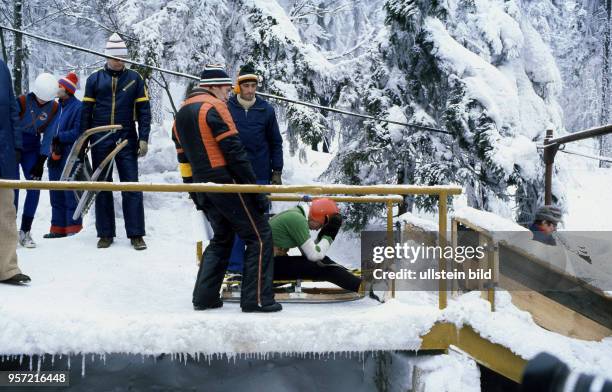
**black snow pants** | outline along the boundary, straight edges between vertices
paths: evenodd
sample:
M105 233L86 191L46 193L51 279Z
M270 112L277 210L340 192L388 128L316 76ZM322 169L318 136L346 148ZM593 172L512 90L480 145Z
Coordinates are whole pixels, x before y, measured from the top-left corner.
M193 305L206 306L211 304L218 299L220 290L226 271L234 240L236 234L245 241L246 247L242 279L241 298L240 303L242 307L266 306L274 303L273 280L273 248L271 228L266 217L256 207L254 194L235 194L208 193L198 195L203 202L204 211L214 231L214 235L206 249L199 269L193 295Z
M324 259L319 262L310 261L305 256L274 256L274 280L292 280L299 279L321 281L327 281L347 290L358 293L361 279L353 274L343 266L334 262L326 256Z

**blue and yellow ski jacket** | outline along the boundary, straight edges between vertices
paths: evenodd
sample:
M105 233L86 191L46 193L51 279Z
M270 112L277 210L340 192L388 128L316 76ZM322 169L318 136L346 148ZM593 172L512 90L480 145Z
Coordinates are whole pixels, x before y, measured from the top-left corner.
M114 71L105 66L88 77L84 94L81 122L81 129L85 130L96 126L121 124L123 128L121 134L123 138L148 141L150 131L151 113L148 93L146 85L141 75L135 71L125 68L120 71ZM138 132L136 131L135 122L138 122Z

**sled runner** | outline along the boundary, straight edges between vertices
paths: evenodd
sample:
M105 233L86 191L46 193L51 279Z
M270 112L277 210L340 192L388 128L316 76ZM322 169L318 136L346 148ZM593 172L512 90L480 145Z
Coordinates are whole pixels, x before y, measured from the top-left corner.
M121 150L127 146L128 142L127 140L122 140L117 145L101 163L91 176L89 180L94 182L107 177L112 170L113 169L114 159ZM92 191L86 190L82 191L81 198L77 198L78 204L73 215L73 219L77 219L81 216L87 213L93 202L98 192L99 191Z
M358 300L366 297L364 292L357 293L337 287L324 287L329 283L306 280L274 280L275 299L279 302L284 303L325 303L344 302ZM239 275L231 274L226 274L222 287L222 297L224 301L231 302L239 302L241 289L240 284ZM351 269L351 273L360 276L362 271L358 269ZM301 285L305 282L307 282L305 286ZM322 287L316 287L318 283Z
M71 149L60 179L62 181L88 181L91 177L91 166L87 154L93 145L92 146L88 146L91 137L96 134L104 132L109 132L96 142L94 144L99 142L122 128L122 125L108 125L89 129L83 132L83 134L76 140Z
M105 178L112 169L115 156L127 145L127 141L119 141L117 145L94 172L89 159L88 154L91 148L111 135L123 127L120 125L108 125L89 129L84 132L76 141L71 149L60 179L62 181L97 181L101 178ZM77 219L87 212L94 200L97 192L89 191L75 190L75 196L78 204L72 219ZM90 144L91 137L97 134L107 132L101 138Z

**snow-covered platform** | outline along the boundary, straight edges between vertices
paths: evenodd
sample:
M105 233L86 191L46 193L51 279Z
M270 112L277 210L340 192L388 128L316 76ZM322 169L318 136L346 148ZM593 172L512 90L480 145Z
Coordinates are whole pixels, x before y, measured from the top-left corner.
M612 362L612 339L595 342L585 342L552 333L537 326L529 314L513 306L507 293L503 292L497 294L496 312L475 292L450 300L448 309L437 310L437 293L415 292L398 292L397 299L384 304L369 299L337 304L286 304L282 312L275 314L243 314L237 304L227 304L221 309L197 312L192 309L191 296L196 273L194 238L191 234L191 204L183 195L173 194L157 195L145 194L148 250L140 252L133 250L124 236L122 219L117 220L118 238L110 249L98 250L91 213L85 221L86 229L73 238L42 240L50 218L45 192L41 199L43 205L32 229L39 246L35 249L18 248L20 267L33 278L29 287L0 286L0 357L25 354L101 355L122 353L142 355L174 354L195 356L217 354L232 356L278 353L287 355L349 353L385 350L413 350L442 349L457 344L479 361L486 362L479 355L494 346L513 358L524 361L543 351L551 352L570 364L572 368L609 375L608 363ZM335 250L348 259L356 248L350 239L340 237Z
M39 246L35 249L18 248L20 267L33 278L29 287L0 285L0 354L138 353L143 354L184 353L212 353L326 352L417 349L421 343L420 336L428 331L441 314L434 306L408 304L397 301L382 305L370 299L334 304L285 304L282 312L275 314L243 314L237 304L227 303L220 309L197 312L192 309L191 296L197 270L194 243L189 235L176 235L182 228L167 225L162 222L184 222L190 231L190 208L157 210L149 220L147 251L137 252L131 248L127 239L119 237L110 249L97 250L94 229L90 227L75 237L51 240L36 239Z

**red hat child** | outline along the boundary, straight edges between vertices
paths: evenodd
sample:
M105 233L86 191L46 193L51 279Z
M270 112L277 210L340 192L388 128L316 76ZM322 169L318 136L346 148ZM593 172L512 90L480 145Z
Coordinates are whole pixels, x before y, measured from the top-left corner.
M72 72L71 71L68 75L63 78L62 77L59 81L59 85L65 89L68 94L74 95L75 92L77 88L78 82L78 78L76 74Z

